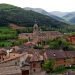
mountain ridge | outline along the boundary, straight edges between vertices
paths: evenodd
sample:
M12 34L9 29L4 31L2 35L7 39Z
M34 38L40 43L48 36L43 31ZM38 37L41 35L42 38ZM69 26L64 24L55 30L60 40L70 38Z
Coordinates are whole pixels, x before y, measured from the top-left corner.
M35 12L42 13L40 14L46 15L58 20L63 21L65 20L57 16L52 14L53 13L48 12L41 8L37 8L25 7L24 10L31 10Z
M68 14L68 12L64 12L58 11L51 11L53 12L49 12L52 13L54 15L55 15L61 18L66 15Z
M34 25L35 21L35 19L36 19L39 26L40 27L44 30L63 30L64 32L64 28L66 30L68 26L69 26L71 25L63 21L61 21L55 18L52 18L52 16L45 15L41 13L35 12L31 10L25 10L22 8L16 6L5 4L1 4L0 7L1 11L0 9L0 26L4 26L2 25L7 26L12 23L18 25L18 26L31 27Z
M75 24L75 12L71 12L66 15L62 17L67 21L68 21L73 24Z

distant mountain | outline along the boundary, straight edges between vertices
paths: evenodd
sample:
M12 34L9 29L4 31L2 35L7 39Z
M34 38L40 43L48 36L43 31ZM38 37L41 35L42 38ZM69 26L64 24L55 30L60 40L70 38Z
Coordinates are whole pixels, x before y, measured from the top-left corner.
M63 17L66 21L68 21L73 24L75 24L75 12L71 12L69 13Z
M43 9L39 8L35 8L25 7L24 10L31 10L35 12L42 13L40 14L46 15L58 20L63 21L63 19L53 14L48 12Z
M59 17L62 17L68 14L68 12L64 12L56 11L52 11L54 12L49 12L52 14Z
M46 11L40 8L35 8L25 7L24 10L30 10L40 13L45 15L49 15L50 14Z
M22 9L22 8L7 4L0 4L0 25L6 24L9 23L15 23L22 26L32 26L34 23L35 19L37 19L39 25L44 25L46 26L57 27L55 28L66 25L66 23L60 21L49 16L38 13L31 10L26 10Z

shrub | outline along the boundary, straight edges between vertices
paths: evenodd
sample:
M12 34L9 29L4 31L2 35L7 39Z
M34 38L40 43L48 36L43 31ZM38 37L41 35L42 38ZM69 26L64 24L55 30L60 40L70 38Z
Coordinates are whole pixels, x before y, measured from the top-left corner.
M61 66L56 67L54 71L54 72L59 73L61 73L65 71L66 70L65 66L61 65Z
M54 60L50 59L51 60L46 60L43 65L43 69L48 73L48 72L52 72L54 68Z

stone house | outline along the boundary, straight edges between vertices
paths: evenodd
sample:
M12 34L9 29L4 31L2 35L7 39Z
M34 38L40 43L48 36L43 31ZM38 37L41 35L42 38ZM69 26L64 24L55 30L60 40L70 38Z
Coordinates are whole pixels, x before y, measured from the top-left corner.
M41 64L43 60L43 56L39 54L39 52L38 51L34 51L34 50L33 51L29 51L29 50L23 53L19 54L19 53L10 53L10 57L9 58L5 58L4 60L0 62L0 75L29 75L41 71ZM4 70L3 69L4 69ZM3 70L3 71L2 70Z
M69 36L65 39L68 41L72 44L75 44L75 35L71 35L73 36Z
M44 60L53 59L55 62L55 66L54 67L60 66L61 65L65 65L65 62L66 56L63 50L46 50L44 53Z
M55 64L54 67L60 66L61 65L68 66L75 65L75 51L70 51L56 50L45 50L43 51L31 49L27 49L24 53L17 53L17 50L16 53L14 49L12 53L11 51L10 54L9 58L5 58L4 60L0 62L0 75L3 75L1 74L6 75L29 75L37 73L42 71L42 65L44 61L50 59L54 59L55 60ZM19 51L19 49L16 45L15 47L12 47Z
M0 62L3 61L5 60L3 59L5 59L7 54L4 48L1 48L0 51Z
M75 51L70 51L56 50L46 50L44 53L44 60L53 59L55 60L55 67L62 65L65 66L70 66L75 65Z
M41 67L43 62L43 56L38 53L40 52L34 52L32 55L27 57L26 62L28 62L30 64L31 72L32 73L40 72L42 69Z
M31 37L32 40L32 33L22 33L20 34L19 34L18 38L21 39L29 39Z
M12 57L11 54L9 58L4 60L5 61L0 62L0 75L23 75L22 72L22 68L25 68L22 66L26 64L25 61L28 55L27 53L21 54L17 54L16 52L15 56L13 55ZM28 65L28 67L29 67L29 66ZM29 71L29 68L28 69Z
M65 61L66 62L66 66L70 66L68 65L72 66L70 65L75 65L75 51L65 51L66 57L67 57Z

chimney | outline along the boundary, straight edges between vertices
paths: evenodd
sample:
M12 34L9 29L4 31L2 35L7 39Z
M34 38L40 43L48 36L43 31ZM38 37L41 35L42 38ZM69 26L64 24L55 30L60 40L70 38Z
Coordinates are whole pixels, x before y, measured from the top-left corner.
M7 56L9 59L10 55L10 50L7 50Z

